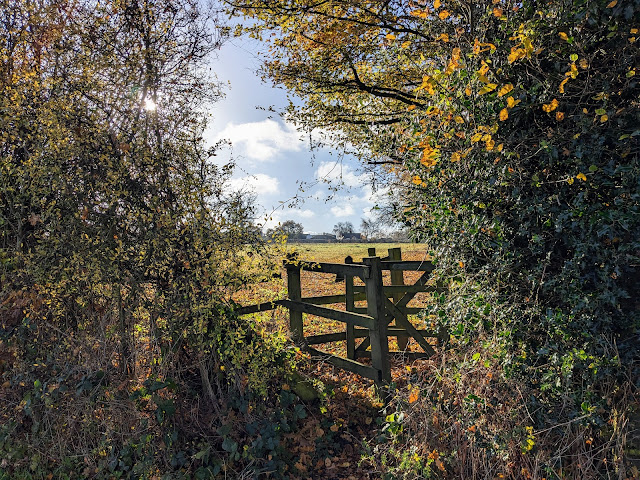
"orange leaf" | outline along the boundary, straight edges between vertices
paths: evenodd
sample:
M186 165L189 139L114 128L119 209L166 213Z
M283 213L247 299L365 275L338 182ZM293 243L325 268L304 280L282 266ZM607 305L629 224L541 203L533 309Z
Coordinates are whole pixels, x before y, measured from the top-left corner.
M442 10L438 15L441 20L444 20L449 17L450 13L446 10Z
M500 121L504 121L508 119L509 115L508 110L507 108L503 108L500 112L499 116L500 120Z
M419 397L419 390L417 389L413 389L410 394L409 397L409 403L413 403L417 401Z
M610 2L607 6L607 8L613 8L617 5L618 1L616 0L614 0Z

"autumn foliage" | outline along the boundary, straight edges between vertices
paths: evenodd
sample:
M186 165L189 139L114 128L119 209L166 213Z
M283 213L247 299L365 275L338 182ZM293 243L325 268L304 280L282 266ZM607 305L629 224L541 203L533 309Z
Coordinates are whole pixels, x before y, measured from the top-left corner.
M334 132L332 141L379 168L379 178L394 187L397 218L410 227L414 237L434 249L441 277L450 280L452 294L427 312L452 332L460 356L482 339L493 343L504 377L515 378L530 394L523 399L535 413L529 420L532 431L553 432L557 439L591 432L603 455L612 436L608 426L632 416L638 376L640 193L638 77L640 6L637 1L578 1L539 2L489 1L343 1L265 0L250 2L230 0L231 9L253 19L244 30L269 44L263 74L302 97L302 106L292 105L288 114L309 129L320 128ZM542 463L555 472L560 464L579 477L602 474L605 457L596 457L587 469L580 460L558 459L550 449Z

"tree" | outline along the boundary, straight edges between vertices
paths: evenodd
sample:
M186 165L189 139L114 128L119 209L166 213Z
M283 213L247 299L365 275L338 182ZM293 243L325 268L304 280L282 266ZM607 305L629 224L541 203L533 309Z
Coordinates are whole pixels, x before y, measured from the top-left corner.
M303 235L304 229L303 225L292 220L286 220L273 229L267 229L266 236L272 238L272 237L285 236L289 239L294 239L301 238Z
M561 397L585 398L607 389L607 374L592 375L591 359L606 362L610 345L616 344L622 363L617 375L639 358L637 346L640 236L639 86L637 78L639 7L637 2L568 0L555 2L467 1L406 2L401 0L360 2L334 0L325 2L265 0L254 2L231 1L236 10L256 20L246 28L270 43L271 53L262 73L304 98L303 106L291 106L289 114L308 128L332 129L344 148L360 153L365 161L381 166L379 180L388 182L399 197L397 218L409 227L414 238L430 245L437 256L440 275L456 282L466 279L437 311L440 322L467 342L477 335L478 328L506 339L505 367L539 390L537 396L553 414L539 420L540 425L560 414Z
M343 237L345 233L346 234L355 232L354 231L354 227L352 223L350 222L338 222L333 228L333 233L338 237Z
M363 235L369 240L373 239L376 235L380 233L382 229L382 225L381 224L380 219L373 218L367 219L363 218L361 221L360 229Z
M229 292L253 279L255 271L243 260L256 251L251 200L226 193L226 183L232 172L232 165L218 167L209 161L216 149L205 146L206 105L221 95L215 79L210 76L207 56L219 46L225 31L198 1L161 2L126 0L112 2L40 0L31 2L0 0L0 239L0 348L11 348L23 368L13 375L32 385L48 373L69 384L97 372L115 382L141 382L172 378L178 383L189 377L188 389L183 383L170 393L185 398L198 390L217 410L221 396L234 391L224 386L223 370L230 384L241 385L236 375L253 389L266 389L264 360L245 356L245 347L266 359L258 344L264 340L233 314ZM53 417L56 429L41 429L35 450L58 451L45 442L74 436L74 427ZM79 400L84 403L70 407L90 418L93 399ZM52 412L62 411L38 397L32 409ZM43 358L55 371L34 371ZM97 452L98 444L82 443L87 452ZM169 426L163 410L158 427ZM123 435L114 445L128 445L129 439ZM4 329L8 313L16 321ZM74 459L90 453L73 451ZM24 434L19 424L12 436ZM77 401L62 394L55 399ZM121 452L112 450L114 460Z

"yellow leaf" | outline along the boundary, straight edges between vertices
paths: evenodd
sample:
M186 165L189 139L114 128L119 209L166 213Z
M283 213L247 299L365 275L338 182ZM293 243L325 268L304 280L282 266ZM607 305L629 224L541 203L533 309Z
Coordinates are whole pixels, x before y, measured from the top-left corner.
M526 56L526 52L524 49L516 47L511 47L511 52L508 56L508 60L510 64Z
M468 97L469 96L472 94L472 91L470 87L468 85L465 89L465 93Z
M568 180L567 178L567 183L569 183L569 185L572 185L574 182L575 181L574 178L569 178Z
M587 108L583 108L583 112L584 114L588 114L588 110Z
M613 8L617 5L618 1L616 0L614 0L610 2L607 6L607 8Z
M423 165L427 167L431 167L435 165L438 161L437 159L440 153L438 149L434 149L429 146L427 146L424 150L420 161Z
M442 10L438 15L441 20L445 20L451 14L446 10Z
M585 58L581 58L579 63L581 68L584 69L586 69L590 66Z
M585 174L583 173L578 173L580 174L576 175L576 178L579 179L583 181L587 181L587 178Z
M457 47L452 50L452 60L453 62L457 62L460 59L461 55L461 49Z
M557 121L561 121L564 120L565 116L565 113L563 112L557 111L556 114L556 119Z
M501 97L507 94L513 90L514 88L514 86L510 83L505 85L499 90L498 95L500 97Z
M568 40L568 35L564 32L560 32L557 34L561 37L560 38L566 41Z
M578 74L578 70L575 64L571 64L570 71L565 74L565 75L569 76L573 79L577 78Z
M405 41L401 44L401 48L404 49L408 48L410 46L411 42L409 41Z
M407 108L408 111L412 111L412 110L416 109L416 105L412 105Z
M608 115L605 114L600 117L600 122L603 123L607 121L608 121Z
M472 143L479 142L482 138L483 134L479 132L475 134L471 137L471 141Z
M543 105L543 111L549 113L553 111L557 108L559 103L557 100L558 99L553 99L551 103Z
M394 34L390 33L385 36L385 38L388 40L395 40L396 38L396 36Z
M482 66L481 67L478 71L478 74L481 76L485 76L489 70L489 65L484 62L482 62Z
M493 91L497 88L497 84L493 83L490 83L486 85L478 92L479 95L483 95L487 93L489 93Z
M565 93L565 91L564 87L567 82L570 79L566 78L560 83L559 88L559 92L561 93Z
M427 19L429 15L429 13L428 9L424 9L426 10L417 10L411 11L410 15L420 18L425 19Z
M460 268L464 268L464 262L460 261L459 262L459 266Z
M500 120L500 121L504 121L508 119L509 115L508 110L507 108L503 108L500 112L499 116Z
M502 17L503 13L503 10L499 7L494 7L493 10L493 15L498 18Z
M462 157L461 156L459 152L454 152L453 154L452 152L451 159L450 157L451 162L456 162L460 161Z
M439 9L441 5L441 0L435 0L433 4L433 6L435 9Z
M418 185L420 185L422 183L422 179L418 176L417 175L412 178L412 183Z
M445 42L449 42L449 35L446 33L442 33L436 38L436 42L437 41L441 40Z
M500 144L496 147L496 149L499 153L500 152L503 150L504 145L502 143Z
M637 29L639 28L631 28L630 30L630 34L637 34L639 30Z
M507 104L509 108L512 108L516 105L522 101L520 100L516 100L512 97L511 96L507 98Z
M463 124L464 123L464 119L460 116L456 116L454 119L455 123L459 124Z

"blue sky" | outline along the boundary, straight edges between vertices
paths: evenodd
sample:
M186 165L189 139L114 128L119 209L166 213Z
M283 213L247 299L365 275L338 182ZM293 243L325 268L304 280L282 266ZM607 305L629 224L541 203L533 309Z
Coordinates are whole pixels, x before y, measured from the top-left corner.
M256 72L261 64L258 56L260 45L249 39L233 39L222 47L217 59L212 60L211 65L219 80L226 84L226 98L212 106L212 119L205 136L210 143L224 138L232 141L233 147L219 154L220 162L234 158L237 166L230 188L250 190L255 193L260 210L259 223L269 227L290 219L302 224L307 233L331 232L337 222L351 221L358 231L362 219L371 215L370 209L383 197L384 191L373 192L355 159L341 156L338 152L327 149L310 149L309 135L297 131L294 125L285 122L278 114L288 105L287 91L262 82Z

